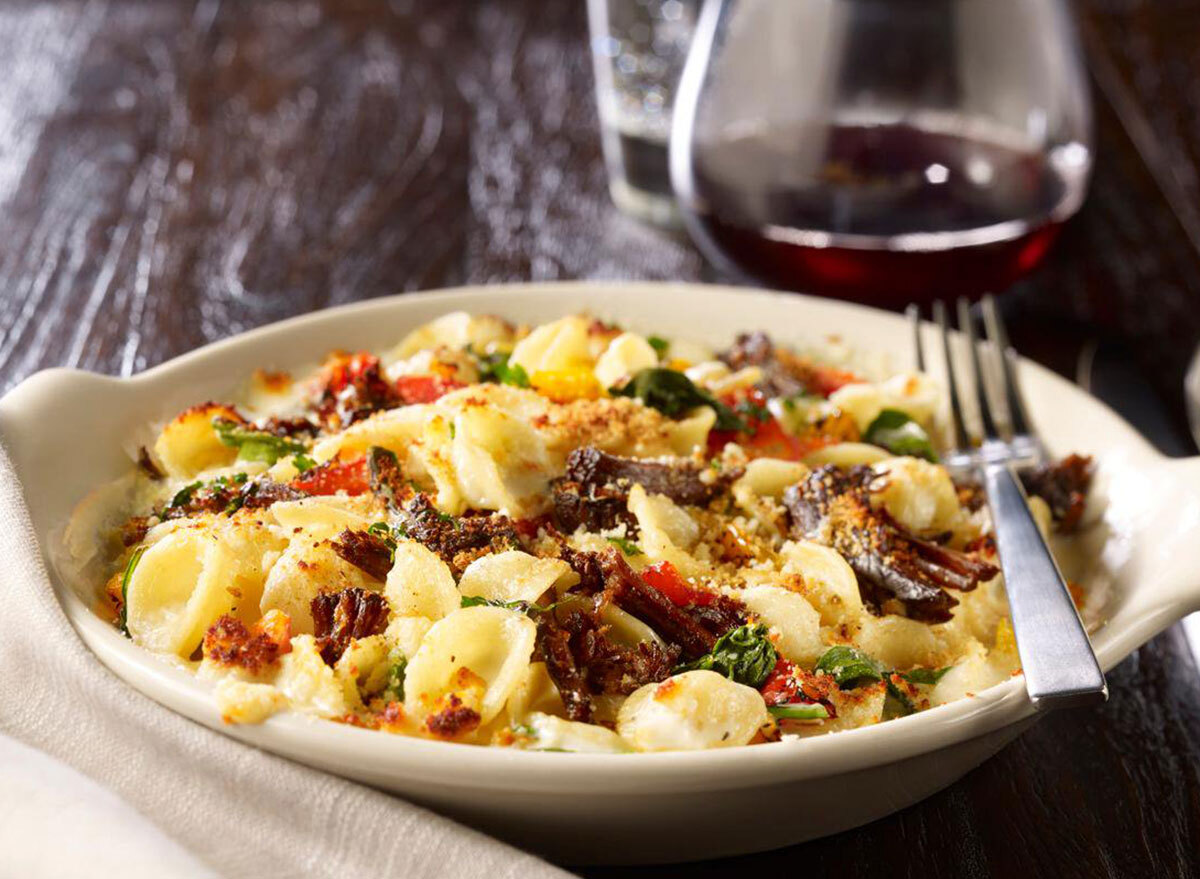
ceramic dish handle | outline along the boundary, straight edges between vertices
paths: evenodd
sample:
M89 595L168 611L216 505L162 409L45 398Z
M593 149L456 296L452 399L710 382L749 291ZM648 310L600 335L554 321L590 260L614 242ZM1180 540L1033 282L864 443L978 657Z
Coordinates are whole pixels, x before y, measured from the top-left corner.
M1111 529L1117 535L1134 535L1133 541L1109 540L1102 561L1130 591L1119 609L1120 625L1104 625L1091 636L1102 666L1106 671L1159 633L1190 614L1200 610L1200 457L1181 459L1162 459L1147 466L1130 466L1118 483L1109 486L1106 517L1114 517Z

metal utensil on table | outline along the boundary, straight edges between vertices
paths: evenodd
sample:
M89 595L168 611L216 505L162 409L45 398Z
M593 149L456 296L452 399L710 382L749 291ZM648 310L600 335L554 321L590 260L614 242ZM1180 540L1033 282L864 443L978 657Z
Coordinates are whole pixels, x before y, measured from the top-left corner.
M1014 631L1030 700L1038 710L1091 704L1107 699L1107 686L1065 582L1028 507L1016 469L1043 463L1047 455L1030 422L1015 379L1015 359L993 299L985 296L982 306L988 344L978 339L967 300L957 301L958 324L968 344L971 378L983 436L981 444L972 444L964 413L964 405L945 303L935 301L932 314L939 330L945 364L956 447L942 458L949 471L981 476L992 515L999 560L1004 576ZM1003 410L993 408L984 379L983 362L990 356L998 360ZM925 369L919 308L909 306L918 368Z

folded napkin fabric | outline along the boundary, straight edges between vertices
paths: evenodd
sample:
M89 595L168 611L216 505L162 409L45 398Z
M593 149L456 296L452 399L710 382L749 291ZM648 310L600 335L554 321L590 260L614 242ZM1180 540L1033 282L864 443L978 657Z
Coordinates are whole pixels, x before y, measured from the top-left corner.
M0 741L0 877L111 875L111 860L130 850L123 877L201 875L272 877L455 877L459 879L547 879L570 875L528 854L398 798L249 747L173 713L132 689L102 666L75 634L54 596L19 485L6 452L0 448L0 733L14 741ZM32 748L54 760L27 756ZM116 841L111 836L141 837Z

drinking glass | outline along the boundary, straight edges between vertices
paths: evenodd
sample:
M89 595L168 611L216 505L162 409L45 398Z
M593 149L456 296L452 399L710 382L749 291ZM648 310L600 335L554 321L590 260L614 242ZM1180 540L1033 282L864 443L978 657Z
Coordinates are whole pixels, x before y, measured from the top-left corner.
M705 0L677 94L670 157L672 181L689 230L705 253L722 268L778 286L888 305L943 296L999 291L1036 266L1084 198L1092 165L1090 97L1072 22L1058 0Z
M699 0L588 0L589 20L603 148L611 196L619 209L645 220L667 226L680 224L668 173L668 142L671 128L674 94L687 54L699 7Z

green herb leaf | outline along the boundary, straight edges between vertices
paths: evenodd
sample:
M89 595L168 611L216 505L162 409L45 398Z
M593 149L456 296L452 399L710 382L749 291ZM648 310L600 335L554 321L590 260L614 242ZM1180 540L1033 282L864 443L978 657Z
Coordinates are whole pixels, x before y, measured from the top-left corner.
M308 471L316 466L316 461L305 454L299 453L293 457L292 462L298 472L303 473Z
M869 425L864 435L864 441L884 448L896 455L905 455L922 458L936 463L938 458L928 435L920 425L905 413L895 409L884 409Z
M666 356L670 346L668 340L656 335L652 335L647 338L648 344L654 349L660 359Z
M625 556L630 557L642 555L643 551L636 543L626 538L616 537L607 537L606 540L611 543L620 548Z
M272 464L285 455L303 453L307 451L306 446L290 439L255 430L227 419L215 418L212 423L221 443L238 449L238 457L243 460L259 461Z
M251 483L245 487L242 491L235 495L225 508L224 512L231 515L243 507L248 499L256 494L258 489L258 483Z
M404 686L408 661L403 655L396 654L396 658L392 662L388 669L388 677L386 689L392 691L396 696L398 700L404 699Z
M815 670L830 675L841 689L852 689L865 683L872 683L883 679L883 672L878 662L866 654L850 646L838 645L827 650L816 663Z
M118 617L118 624L120 631L128 637L131 637L127 624L128 587L135 569L147 547L139 546L130 557L122 577L121 586L121 596L122 602Z
M692 662L676 667L675 673L694 670L713 670L736 682L756 688L762 685L776 665L778 657L776 650L767 636L767 627L762 624L742 626L727 633L718 640L710 653Z
M911 715L916 712L916 707L905 693L897 687L889 675L885 677L886 687L886 694L882 716L884 720Z
M828 711L825 706L818 703L793 703L782 705L768 706L767 710L774 717L787 719L804 720L825 719L829 717Z
M483 596L461 596L460 608L480 606L498 607L532 615L550 612L563 602L556 602L546 605L541 605L521 600L506 601L499 599L490 599Z
M940 669L916 668L900 674L903 679L911 683L919 685L934 685L938 683L945 674L951 670L954 666L948 666Z
M488 354L479 354L468 346L468 351L478 360L481 377L481 381L492 381L518 387L530 387L530 381L525 369L518 364L509 364L510 354L499 352Z
M367 533L383 542L389 552L389 558L394 562L398 537L407 537L407 533L403 526L394 528L385 522L376 522L367 527Z
M204 484L200 481L196 481L184 486L178 490L167 505L165 509L171 509L186 506L190 501L196 491L200 489Z
M659 411L671 418L675 418L698 406L710 406L716 411L717 419L714 426L719 430L745 431L747 424L726 405L698 387L684 373L661 367L652 367L641 370L623 387L609 389L613 395L639 399L646 405Z
M739 403L735 408L735 412L752 421L758 422L767 421L770 417L770 413L766 406L747 399Z

